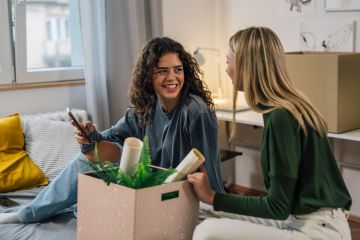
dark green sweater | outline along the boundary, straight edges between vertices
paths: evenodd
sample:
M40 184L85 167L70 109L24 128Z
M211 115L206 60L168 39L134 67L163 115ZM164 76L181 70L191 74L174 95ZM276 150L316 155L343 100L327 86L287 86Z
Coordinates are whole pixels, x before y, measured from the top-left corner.
M285 220L290 214L297 215L311 213L322 207L341 208L349 210L351 205L351 198L341 175L336 161L327 137L320 137L312 128L308 127L308 132L306 137L291 113L284 109L276 109L268 113L263 115L264 121L264 128L261 147L261 164L265 185L267 189L267 195L263 197L255 197L232 195L221 193L216 193L214 201L214 209L218 211L223 211L258 217Z

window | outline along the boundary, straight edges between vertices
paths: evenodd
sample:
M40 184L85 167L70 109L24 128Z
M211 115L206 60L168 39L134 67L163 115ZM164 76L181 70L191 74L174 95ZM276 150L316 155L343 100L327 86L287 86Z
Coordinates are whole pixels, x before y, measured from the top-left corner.
M83 66L83 60L81 42L77 0L16 0L10 1L12 5L11 8L13 27L12 27L14 47L15 79L16 83L44 82L65 80L80 79L84 79ZM3 38L1 34L0 42ZM1 29L0 34L4 30ZM0 2L7 2L1 0Z
M13 77L13 67L12 69L13 63L12 65L10 38L9 16L8 11L8 5L7 1L0 1L0 84L8 84L12 82L14 78Z

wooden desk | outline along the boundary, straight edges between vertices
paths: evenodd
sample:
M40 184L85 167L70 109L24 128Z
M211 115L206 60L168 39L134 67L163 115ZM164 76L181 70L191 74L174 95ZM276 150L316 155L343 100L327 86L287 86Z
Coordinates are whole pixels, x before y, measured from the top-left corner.
M245 111L237 112L236 115L236 123L238 123L255 126L259 126L263 127L264 124L262 114L255 112L251 110L243 110ZM341 139L345 140L358 141L360 142L360 128L355 130L342 133L328 133L328 137L336 139ZM218 120L229 122L232 122L232 118L233 116L231 112L229 112L217 110L216 113Z
M262 114L256 112L251 110L245 110L243 111L237 112L235 116L236 120L236 123L238 123L255 126L259 126L263 127L264 124ZM233 118L233 114L230 112L218 110L216 112L217 119L223 121L228 122L232 122Z

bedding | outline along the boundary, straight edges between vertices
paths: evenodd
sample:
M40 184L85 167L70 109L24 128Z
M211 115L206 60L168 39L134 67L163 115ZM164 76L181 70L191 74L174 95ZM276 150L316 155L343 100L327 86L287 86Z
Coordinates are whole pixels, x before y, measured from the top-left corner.
M80 152L79 146L75 140L74 131L69 122L68 116L66 111L51 112L33 115L20 115L22 126L24 130L25 150L35 164L43 171L47 178L51 181L66 165L70 161ZM76 240L76 219L74 216L75 205L42 222L30 224L0 224L0 240ZM5 213L16 212L21 206L31 202L44 187L42 186L30 189L13 191L5 193L0 193L0 197L7 197L14 201L18 202L20 206L8 208L0 206L0 213ZM88 120L87 112L79 109L72 109L73 113L79 122L83 122Z
M0 240L70 240L76 240L76 219L73 213L75 207L65 209L65 210L55 216L50 218L43 222L30 224L0 224ZM0 197L5 196L19 203L20 206L9 208L5 208L0 205L0 212L15 212L21 205L25 205L33 200L37 194L44 187L32 188L34 189L16 191L7 193L0 193Z

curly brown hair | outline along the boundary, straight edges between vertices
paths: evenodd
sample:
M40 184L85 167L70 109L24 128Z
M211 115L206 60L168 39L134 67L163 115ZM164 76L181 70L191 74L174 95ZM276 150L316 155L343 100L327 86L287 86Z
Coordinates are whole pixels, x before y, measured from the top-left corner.
M154 38L146 43L139 55L132 73L132 84L130 90L129 98L133 108L133 112L139 115L140 126L143 127L151 123L152 116L155 110L155 107L157 96L153 87L152 78L160 58L167 53L177 53L183 65L184 75L184 84L180 94L185 96L186 105L190 102L190 94L194 94L199 96L202 98L209 108L214 109L214 104L211 97L211 93L208 89L207 85L203 82L202 77L203 75L195 59L190 54L186 52L183 46L179 43L167 37L160 37L158 38Z

